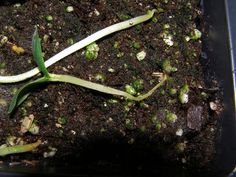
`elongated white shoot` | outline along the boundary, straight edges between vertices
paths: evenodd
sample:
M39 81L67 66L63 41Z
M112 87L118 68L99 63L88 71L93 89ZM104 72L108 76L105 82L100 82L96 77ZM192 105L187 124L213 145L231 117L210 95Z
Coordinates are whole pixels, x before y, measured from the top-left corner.
M147 14L136 17L110 26L98 31L82 40L78 42L63 50L47 60L45 63L45 66L48 67L52 65L58 61L73 53L98 40L112 33L129 28L136 25L146 21L153 17L154 14L156 10L154 9L155 10L148 11ZM12 76L0 76L0 83L12 83L21 81L25 80L34 76L40 72L38 68L33 69L21 74Z

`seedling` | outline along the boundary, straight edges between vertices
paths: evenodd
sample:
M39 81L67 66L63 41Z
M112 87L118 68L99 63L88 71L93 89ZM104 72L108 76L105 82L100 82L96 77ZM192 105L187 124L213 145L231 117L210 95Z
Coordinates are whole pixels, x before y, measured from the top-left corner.
M60 82L69 83L80 86L90 89L105 93L124 97L130 100L139 101L140 101L147 98L153 94L156 89L163 85L167 78L167 74L163 74L162 80L154 87L151 90L144 94L142 94L136 97L132 95L132 93L127 92L116 89L103 85L84 80L73 76L67 75L55 74L49 73L45 65L42 52L40 40L37 28L36 29L33 35L32 42L32 50L35 62L37 63L39 69L43 75L41 77L34 81L32 81L28 83L19 89L14 96L10 104L10 106L8 112L11 113L15 110L15 108L21 104L29 95L31 91L39 86L39 85L50 82Z
M33 150L38 147L41 143L41 140L38 140L37 142L29 144L22 145L8 146L1 146L0 149L0 156L5 156L11 154L19 153L28 152Z
M147 12L147 14L136 17L107 27L103 29L98 31L82 40L74 44L60 52L50 58L45 62L45 66L46 68L52 65L58 61L75 52L102 38L106 36L115 32L129 28L141 23L142 23L152 18L154 14L157 11L154 9L152 10ZM21 74L12 76L0 76L0 83L10 83L19 82L30 78L36 75L40 72L39 68L35 68L31 70ZM36 84L37 85L38 81Z

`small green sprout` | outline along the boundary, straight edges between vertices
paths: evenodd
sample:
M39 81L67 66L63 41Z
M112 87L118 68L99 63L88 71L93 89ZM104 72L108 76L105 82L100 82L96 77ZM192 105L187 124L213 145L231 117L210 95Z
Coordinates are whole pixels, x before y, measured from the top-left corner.
M180 102L183 104L187 103L188 101L188 95L189 89L188 85L185 84L180 90L179 94L179 98L178 96Z
M158 132L159 131L160 131L162 127L162 125L160 121L157 121L156 124L156 126L155 126Z
M201 31L197 30L199 29L195 29L191 32L190 36L191 34L190 38L194 40L196 40L200 39L202 35Z
M53 18L51 15L47 15L49 16L46 16L46 20L49 22L50 22L54 19Z
M155 115L151 117L151 120L153 124L154 124L157 131L160 131L161 127L162 129L162 124L160 120L158 119L156 115Z
M133 48L138 49L142 48L141 47L140 43L138 42L133 42Z
M35 135L39 134L39 126L34 122L36 121L34 121L28 131L32 134Z
M144 87L144 83L143 79L139 79L135 80L132 84L133 88L137 91L141 91Z
M64 117L62 116L58 118L57 121L59 124L64 125L67 123L67 119Z
M134 90L134 86L133 88L132 86L127 84L125 87L126 92L132 95L136 95L137 93L135 89Z
M162 67L163 71L167 72L165 73L170 73L178 71L177 70L177 68L176 67L172 67L170 63L170 60L166 59L162 62Z
M91 44L86 47L85 56L87 60L94 60L98 57L99 47L95 42Z
M0 146L0 156L5 156L11 154L22 153L31 151L35 149L42 143L41 140L38 140L37 142L30 144L21 145L9 146Z
M165 110L165 117L168 122L174 123L177 119L177 115L173 113L168 110Z
M170 96L171 95L174 95L178 92L177 91L175 88L171 88L169 91Z

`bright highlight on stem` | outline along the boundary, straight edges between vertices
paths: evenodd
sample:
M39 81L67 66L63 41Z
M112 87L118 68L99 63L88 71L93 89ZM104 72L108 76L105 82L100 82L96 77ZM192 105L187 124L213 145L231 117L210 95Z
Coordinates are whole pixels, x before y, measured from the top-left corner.
M154 10L148 11L147 14L136 17L110 26L103 29L95 33L76 43L60 52L47 60L45 63L46 68L69 55L98 40L112 33L129 28L138 24L146 21L153 17L153 16L156 11L155 8ZM35 68L31 70L21 74L12 76L0 76L0 83L12 83L22 81L32 77L39 73L41 71L37 68Z

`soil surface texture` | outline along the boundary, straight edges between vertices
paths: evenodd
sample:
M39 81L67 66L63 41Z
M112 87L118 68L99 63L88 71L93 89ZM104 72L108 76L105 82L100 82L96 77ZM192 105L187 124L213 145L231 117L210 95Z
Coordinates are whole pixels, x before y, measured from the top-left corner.
M216 100L217 83L212 80L210 85L206 83L200 59L202 44L200 31L204 31L201 11L198 0L121 0L117 1L105 0L63 0L35 0L23 1L0 1L0 71L1 75L16 75L27 71L37 66L33 59L32 50L32 36L37 24L45 60L76 42L105 27L141 15L146 14L148 10L158 9L153 18L146 22L131 28L110 35L95 42L99 48L97 59L89 60L85 57L86 47L72 54L47 69L52 73L72 75L87 80L125 91L129 91L127 86L134 91L136 95L145 93L161 81L163 74L168 74L168 80L148 98L140 102L133 101L69 84L61 83L50 83L43 85L32 91L26 101L10 116L7 112L10 102L16 90L29 81L29 80L18 83L0 85L0 145L14 146L20 144L28 144L41 140L42 144L31 152L8 155L0 158L1 163L12 163L19 162L26 165L38 163L45 161L58 161L65 162L72 157L80 163L100 168L130 166L140 170L146 165L154 166L159 165L176 166L195 169L208 168L214 159L217 130L217 115L219 111L219 104ZM22 121L28 118L33 118L33 124L37 129L22 131ZM7 37L7 42L2 39ZM38 75L31 79L36 79Z

